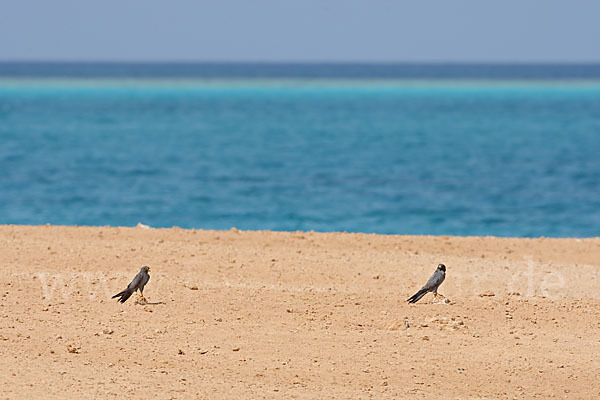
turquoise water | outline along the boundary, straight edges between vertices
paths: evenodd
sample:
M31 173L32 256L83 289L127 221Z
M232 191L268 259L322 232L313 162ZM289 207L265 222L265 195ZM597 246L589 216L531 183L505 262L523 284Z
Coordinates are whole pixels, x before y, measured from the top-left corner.
M522 236L600 236L600 79L593 76L582 79L489 78L374 77L228 77L18 76L5 76L0 79L0 223L32 224L147 225L218 229L257 229L339 231L390 233Z

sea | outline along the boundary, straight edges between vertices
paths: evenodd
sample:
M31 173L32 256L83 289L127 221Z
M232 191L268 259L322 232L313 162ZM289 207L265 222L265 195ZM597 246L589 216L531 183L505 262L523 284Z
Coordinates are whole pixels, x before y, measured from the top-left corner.
M484 235L516 237L600 237L600 64L485 64L93 63L1 62L0 67L0 224L124 226L179 227L185 228L296 231L338 231L391 234Z

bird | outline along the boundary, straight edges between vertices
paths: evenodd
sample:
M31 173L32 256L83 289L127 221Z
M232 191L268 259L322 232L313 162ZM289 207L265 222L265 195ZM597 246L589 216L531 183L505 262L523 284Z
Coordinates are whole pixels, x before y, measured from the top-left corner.
M429 292L433 292L435 297L436 298L441 297L445 297L437 293L439 287L445 279L446 271L446 266L443 264L439 264L436 270L423 287L416 293L407 300L408 303L415 303L420 300L423 296Z
M143 293L144 286L149 282L150 276L148 272L150 272L150 266L143 266L138 273L127 287L127 288L111 297L115 298L119 297L118 302L124 303L135 291L139 290L140 294L138 294L139 297L144 298Z

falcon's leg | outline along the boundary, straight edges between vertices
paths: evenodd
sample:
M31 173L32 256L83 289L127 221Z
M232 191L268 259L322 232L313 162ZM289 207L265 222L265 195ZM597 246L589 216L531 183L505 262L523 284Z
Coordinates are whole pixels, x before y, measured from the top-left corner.
M442 298L440 299L445 299L445 296L442 295L438 293L437 292L436 290L434 293L434 298L437 299Z
M137 290L136 291L137 295L138 293L138 297L136 300L136 304L140 304L143 305L148 304L148 302L146 298L144 296L142 290L137 289L139 290L139 294Z

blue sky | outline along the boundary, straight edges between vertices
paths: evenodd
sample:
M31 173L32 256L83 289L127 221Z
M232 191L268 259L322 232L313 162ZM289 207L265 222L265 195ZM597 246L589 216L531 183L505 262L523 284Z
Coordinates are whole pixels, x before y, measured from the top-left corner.
M216 0L212 1L166 0L28 0L10 1L0 0L0 60L171 61L308 61L415 62L600 62L600 0L505 0L501 1L471 0L408 1L394 0Z

